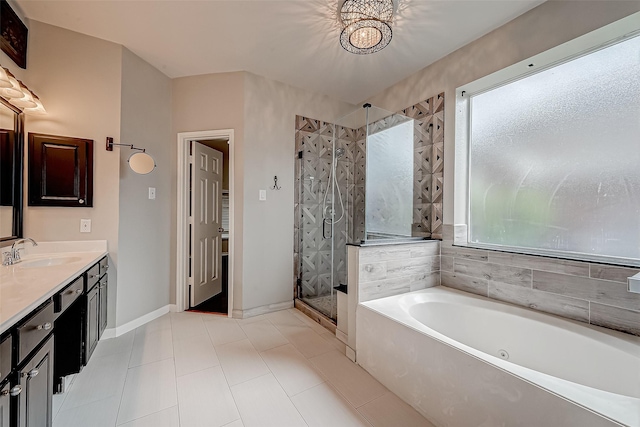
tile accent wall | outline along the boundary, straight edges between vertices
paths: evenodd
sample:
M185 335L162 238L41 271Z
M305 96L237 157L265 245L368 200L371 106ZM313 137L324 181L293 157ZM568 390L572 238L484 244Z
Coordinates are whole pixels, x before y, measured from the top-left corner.
M298 277L302 277L302 293L299 297L319 296L329 293L331 283L330 240L323 237L323 196L327 186L333 156L332 141L336 132L336 147L345 149L345 155L338 161L336 173L345 209L345 219L336 225L335 236L337 250L334 254L334 284L346 283L346 243L359 242L364 239L365 210L366 138L366 128L352 129L296 115L295 130L295 154L303 152L302 161L297 160L295 164L294 223L294 284ZM442 191L444 124L444 92L398 112L415 120L414 137L414 215L412 229L412 236L442 238ZM398 115L391 115L372 124L372 132L380 131L405 119Z
M487 250L457 247L453 246L454 228L451 224L443 227L443 239L441 249L441 279L442 285L571 319L633 334L640 335L640 294L628 293L626 278L640 272L640 268L630 268L528 255L523 255Z
M412 231L412 236L429 237L437 239L442 239L443 186L444 150L444 92L398 112L415 120L414 137L414 169L415 173L414 188L414 215Z
M425 242L395 245L361 246L359 250L358 281L358 302L363 302L440 285L440 241L436 240L423 241Z

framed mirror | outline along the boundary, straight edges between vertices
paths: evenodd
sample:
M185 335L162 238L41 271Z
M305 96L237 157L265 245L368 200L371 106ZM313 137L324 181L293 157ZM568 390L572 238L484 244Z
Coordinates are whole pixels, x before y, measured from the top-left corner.
M23 223L23 174L24 138L23 130L24 120L22 112L0 97L0 243L13 240L22 237Z

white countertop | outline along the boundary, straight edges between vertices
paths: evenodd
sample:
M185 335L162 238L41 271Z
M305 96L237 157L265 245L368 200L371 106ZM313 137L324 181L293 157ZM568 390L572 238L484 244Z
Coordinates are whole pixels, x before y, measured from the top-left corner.
M30 243L26 243L21 262L11 266L0 266L0 334L7 330L25 316L72 281L107 254L107 241L85 241L83 242L38 242L38 247L32 247ZM67 263L56 265L28 268L29 261L48 258L67 258L71 258ZM10 248L2 248L3 253Z

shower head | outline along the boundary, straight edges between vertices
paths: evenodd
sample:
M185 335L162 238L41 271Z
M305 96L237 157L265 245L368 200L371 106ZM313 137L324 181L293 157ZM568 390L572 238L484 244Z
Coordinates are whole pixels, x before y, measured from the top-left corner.
M335 151L335 158L340 158L345 154L345 150L342 148L337 148Z

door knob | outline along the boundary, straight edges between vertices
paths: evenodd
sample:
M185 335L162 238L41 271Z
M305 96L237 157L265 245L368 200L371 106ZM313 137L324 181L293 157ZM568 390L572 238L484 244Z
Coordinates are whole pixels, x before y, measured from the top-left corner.
M22 387L18 385L15 385L9 392L9 393L11 397L15 397L19 395L22 391Z

